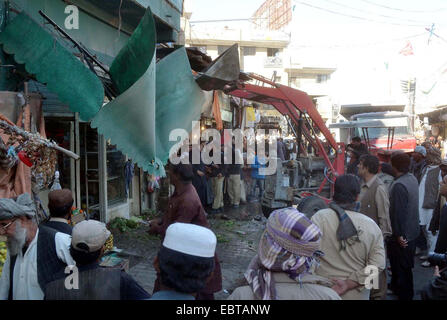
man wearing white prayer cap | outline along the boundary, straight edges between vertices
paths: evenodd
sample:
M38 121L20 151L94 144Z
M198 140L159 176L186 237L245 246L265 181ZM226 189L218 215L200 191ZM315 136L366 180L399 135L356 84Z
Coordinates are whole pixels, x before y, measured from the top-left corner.
M161 290L153 294L151 300L194 300L197 293L205 287L207 280L212 274L214 267L214 259L217 240L215 235L210 229L193 224L181 223L174 223L168 227L162 246L154 262L154 266L161 280L160 287Z

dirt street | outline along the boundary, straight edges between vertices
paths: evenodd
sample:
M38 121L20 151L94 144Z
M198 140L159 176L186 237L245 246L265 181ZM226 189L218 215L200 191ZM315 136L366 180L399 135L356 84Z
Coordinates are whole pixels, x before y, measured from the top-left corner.
M218 241L217 248L217 252L221 265L223 277L223 290L215 295L216 299L221 300L225 300L234 289L244 283L244 273L249 263L256 252L257 245L264 229L266 220L262 214L260 204L258 203L250 203L246 205L242 205L237 209L230 209L225 211L223 215L219 214L215 216L209 215L208 219L212 229L216 234ZM144 226L138 228L121 234L118 230L113 230L114 240L114 244L116 247L143 257L140 263L131 267L129 273L151 294L156 276L152 263L161 244L161 240L157 236L152 236L147 233L148 227Z
M214 216L210 215L209 220L212 230L216 233L218 241L217 252L221 265L223 277L223 290L216 294L215 298L219 300L225 300L234 289L241 285L245 285L244 273L252 258L256 253L257 245L265 227L266 220L262 214L260 203L250 203L241 206L237 209L230 209L221 214ZM143 226L125 233L113 230L115 246L128 252L134 253L143 257L140 263L130 268L130 274L151 294L156 275L152 263L161 244L160 238L147 234L148 227ZM419 257L415 257L414 279L415 301L420 299L420 291L428 282L431 278L433 273L432 268L421 268ZM396 300L395 296L389 295L386 300Z

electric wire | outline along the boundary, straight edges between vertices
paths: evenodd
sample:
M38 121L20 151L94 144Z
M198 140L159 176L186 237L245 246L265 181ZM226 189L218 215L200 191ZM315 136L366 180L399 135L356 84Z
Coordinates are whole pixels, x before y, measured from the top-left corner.
M364 43L341 44L331 45L297 45L292 48L341 48L362 47L368 47L380 45L403 40L407 40L419 37L426 35L426 32L422 33L420 33L412 35L399 38L390 39L385 41L372 42Z
M391 10L399 11L403 12L420 13L433 13L447 10L447 8L440 8L436 10L414 10L395 8L391 7L373 2L374 1L364 0L360 0L371 5L380 7L385 8Z
M432 24L432 22L430 22L418 20L407 19L399 17L386 15L362 9L357 8L343 4L337 2L332 0L324 0L324 1L346 8L369 14L371 14L382 17L386 18L395 19L401 20L409 22L421 23L428 24Z
M334 14L364 21L368 21L376 23L384 24L388 24L401 26L418 27L422 27L427 25L425 24L406 24L389 21L381 21L365 17L355 16L357 15L346 14L336 11L317 6L304 2L296 0L294 0L294 2L302 5Z

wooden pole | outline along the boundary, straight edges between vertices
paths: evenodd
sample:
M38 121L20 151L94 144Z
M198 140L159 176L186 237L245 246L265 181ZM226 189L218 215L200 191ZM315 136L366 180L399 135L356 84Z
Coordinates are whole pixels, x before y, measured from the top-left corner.
M42 138L39 134L33 134L22 129L13 124L10 123L10 121L5 121L5 116L0 114L0 129L10 131L25 138L30 140L32 139L41 144L47 147L52 148L63 153L76 160L80 159L80 156L70 151L59 146L55 143L46 139Z

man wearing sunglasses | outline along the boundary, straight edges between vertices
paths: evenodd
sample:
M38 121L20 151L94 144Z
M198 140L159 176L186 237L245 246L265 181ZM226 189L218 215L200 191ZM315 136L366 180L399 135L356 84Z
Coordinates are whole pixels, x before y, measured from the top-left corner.
M46 284L58 278L63 277L66 265L76 265L69 252L71 237L65 234L44 226L38 226L35 219L36 211L34 203L29 194L23 194L14 199L0 198L0 235L7 236L7 257L0 280L0 300L43 300Z

